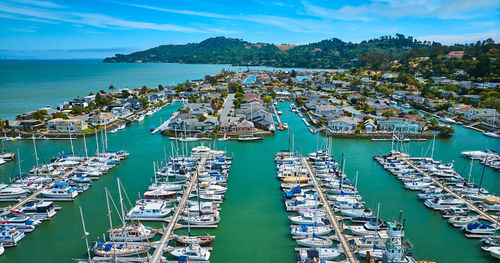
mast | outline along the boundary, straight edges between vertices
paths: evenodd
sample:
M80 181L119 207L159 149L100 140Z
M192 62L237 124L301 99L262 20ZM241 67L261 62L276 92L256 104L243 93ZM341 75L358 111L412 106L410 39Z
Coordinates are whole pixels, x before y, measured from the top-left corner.
M99 146L98 135L97 130L95 130L96 144L96 155L99 155Z
M71 148L72 155L75 156L73 142L72 143L71 129L69 123L68 124L68 129L69 137Z
M37 153L35 138L34 134L32 137L34 149L35 157L36 164L36 168L40 167L39 166L38 160L39 161Z
M431 154L431 158L433 161L434 148L435 144L435 140L436 136L434 134L433 140Z
M377 212L376 221L376 225L374 233L373 250L375 249L377 237L377 234L379 219L380 203L380 201L377 206Z
M111 234L113 229L111 213L109 201L109 192L107 187L105 187L106 200L108 216L109 220L110 230L110 237L111 241L115 241L113 239L113 236Z
M483 165L483 167L482 172L480 180L480 183L478 189L478 193L479 195L480 191L482 183L483 178L486 165L486 163ZM485 160L486 161L486 157Z
M82 224L83 228L84 236L86 242L87 254L89 262L92 262L89 248L88 237L89 233L86 230L83 214L81 205L79 208L81 217Z
M83 138L84 146L85 156L87 160L88 158L88 152L86 142L86 138L85 133L83 133Z
M18 162L19 174L20 178L22 173L21 168L21 164L20 151L18 147L17 150L18 154L17 152Z
M104 139L105 148L105 152L109 151L108 150L108 146L107 131L107 126L105 123L104 128L104 135L105 141Z
M473 164L474 159L472 157L471 159L471 163L469 173L468 180L467 184L468 183L470 182L472 170Z

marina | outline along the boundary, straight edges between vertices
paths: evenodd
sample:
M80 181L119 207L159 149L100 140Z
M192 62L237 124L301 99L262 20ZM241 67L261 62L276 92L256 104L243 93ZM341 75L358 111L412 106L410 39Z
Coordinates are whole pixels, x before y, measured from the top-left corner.
M266 262L271 258L280 261L294 261L296 257L295 248L297 244L293 238L283 238L290 235L289 220L284 215L278 183L263 184L276 176L276 166L268 161L287 144L288 138L284 135L271 137L258 144L242 144L231 140L219 143L228 151L236 155L231 171L231 184L226 193L227 200L222 204L221 215L223 219L217 228L210 231L216 236L210 261L216 262L235 261L242 262L255 261ZM109 134L110 143L133 154L133 158L122 163L97 181L82 195L73 202L61 203L62 208L53 219L40 225L38 230L29 234L15 247L6 249L2 259L39 262L25 250L48 249L55 244L63 248L49 255L57 259L53 262L66 262L71 259L86 257L83 241L77 248L71 248L67 240L81 240L82 232L80 227L71 227L70 222L79 222L78 204L82 206L92 241L108 231L103 188L109 185L111 194L116 195L116 177L120 176L123 184L132 197L143 191L151 184L150 177L143 177L145 167L151 167L151 162L164 154L164 147L171 145L167 137L148 135L150 126L160 123L159 119L168 119L179 106L173 103L152 116L121 132ZM415 202L415 195L393 182L379 166L368 163L372 156L390 147L391 142L377 142L343 139L334 139L332 150L337 158L343 152L347 159L346 174L354 174L359 170L359 191L368 207L377 207L377 202L381 203L381 217L386 218L396 215L402 208L407 216L406 236L414 243L413 255L417 258L423 258L440 262L456 262L461 259L471 262L494 262L488 253L481 251L477 240L464 239L462 232L443 224L442 219L435 220L436 216L429 213L423 205ZM436 140L435 158L448 162L455 160L455 167L461 168L470 162L458 156L460 152L475 149L481 144L481 149L488 148L498 150L496 142L488 138L478 142L479 133L456 126L457 133L472 139L465 142L455 139ZM290 103L279 103L277 108L282 110L281 121L288 124L293 131L297 145L302 145L304 152L315 152L315 138L297 115L291 114L287 109ZM23 170L35 163L30 140L5 141L7 150L13 152L19 147ZM68 147L64 140L39 140L40 147L49 157ZM493 193L498 192L498 175L488 166L484 174L483 187ZM18 162L10 162L0 166L0 175L5 182L13 175L12 170ZM411 142L411 153L417 157L425 142ZM425 243L431 238L443 245L438 249L430 247ZM143 221L162 230L162 223L168 221L168 216L161 222ZM177 223L175 229L187 229L187 223ZM438 250L455 249L456 253L450 255ZM259 226L254 228L241 226L249 223ZM233 233L253 237L247 238L235 237ZM346 233L345 239L352 243L352 237ZM245 204L246 213L241 213L241 204ZM422 234L430 227L434 230L430 233ZM344 216L337 216L338 221L343 221ZM201 142L191 142L194 147ZM348 163L364 163L355 166ZM245 259L239 259L239 255L245 255ZM128 141L123 138L135 138ZM248 163L260 163L255 166ZM422 225L421 220L428 223ZM248 253L249 250L258 252Z

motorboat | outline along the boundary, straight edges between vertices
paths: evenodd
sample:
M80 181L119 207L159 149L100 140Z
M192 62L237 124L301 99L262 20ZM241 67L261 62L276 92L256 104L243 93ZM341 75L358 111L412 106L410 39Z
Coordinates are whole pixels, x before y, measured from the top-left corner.
M490 225L481 223L479 222L475 222L471 223L462 227L463 230L468 233L473 234L494 234L496 230L496 228Z
M292 226L291 233L292 236L311 237L315 234L316 235L321 236L329 234L332 230L330 226L314 226L301 225L293 227Z
M319 257L319 259L324 261L327 260L331 260L335 259L339 257L341 253L337 249L331 248L313 248L309 249L299 249L298 256L300 260L305 261L311 258Z
M220 219L219 214L217 213L214 215L202 215L190 216L186 216L182 217L183 220L189 224L200 225L215 225L219 223Z
M152 239L155 235L157 231L149 227L144 226L141 222L133 225L129 225L122 227L112 229L109 234L111 241L137 241L148 240Z
M170 252L173 256L180 258L180 257L184 257L189 260L198 261L208 261L210 257L210 251L207 249L201 247L200 245L196 244L190 244L189 246L175 249Z
M162 188L158 188L158 189L146 191L143 195L144 198L172 198L176 196L177 195L177 191L171 191L165 190Z
M454 216L449 218L448 221L451 224L456 227L460 227L471 224L471 223L476 222L479 218L479 216L474 216L460 215L458 216Z
M332 241L329 239L323 238L316 235L313 235L313 237L306 238L297 240L297 244L301 246L317 248L325 248L332 247Z
M135 218L161 218L165 217L172 212L172 209L167 207L166 203L160 202L151 202L149 203L139 204L135 206L127 213L127 217L134 219Z
M186 246L193 244L196 244L202 246L208 245L212 243L215 239L215 238L216 237L207 235L193 236L190 235L186 236L175 235L173 239L177 242L175 243Z
M326 224L324 223L323 220L324 217L315 216L314 213L304 213L304 214L296 216L290 216L289 219L292 223L302 225L309 225L322 226Z
M0 190L0 200L5 199L19 199L27 196L28 191L22 188L12 187L6 187Z
M341 209L340 211L342 215L349 217L369 217L373 215L373 212L369 209L367 208L363 208L365 209Z
M14 227L4 227L0 228L0 243L2 243L5 247L9 247L17 245L17 243L25 237L24 231L18 229Z

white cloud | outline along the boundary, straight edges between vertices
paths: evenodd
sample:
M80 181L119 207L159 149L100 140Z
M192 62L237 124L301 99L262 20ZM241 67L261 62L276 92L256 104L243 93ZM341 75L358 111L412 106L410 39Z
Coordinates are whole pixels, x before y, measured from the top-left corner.
M492 38L496 42L500 42L500 30L493 31L485 32L466 34L446 35L434 35L420 36L415 38L422 41L426 40L429 41L435 41L443 44L450 45L457 44L475 43L476 41L480 41L484 40L488 38Z
M125 29L145 29L163 31L168 31L190 33L213 33L217 31L209 31L205 29L201 29L170 24L160 24L156 23L127 20L105 15L92 13L66 12L37 8L33 8L28 6L12 5L0 3L0 12L3 12L3 17L6 18L17 19L15 18L21 16L23 20L34 19L43 20L41 21L64 22L102 28ZM13 18L12 15L16 15Z
M442 19L465 19L475 17L482 15L477 11L500 7L498 0L477 0L473 1L467 0L444 0L440 1L432 0L373 0L369 3L356 6L350 5L346 5L339 8L328 8L315 5L305 0L301 1L306 9L306 14L330 19L367 21L382 17L394 18L411 17L425 18L434 17Z
M25 4L33 6L43 7L50 8L65 8L66 6L61 5L51 2L46 1L28 0L7 0L9 1L18 3Z

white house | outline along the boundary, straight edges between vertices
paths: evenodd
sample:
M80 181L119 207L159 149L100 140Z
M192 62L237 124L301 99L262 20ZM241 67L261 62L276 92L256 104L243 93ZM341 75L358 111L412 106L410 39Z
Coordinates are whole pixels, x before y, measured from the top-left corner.
M328 122L328 127L332 130L338 132L351 132L355 130L356 130L357 126L360 122L360 119L355 118L351 117L343 116L342 117L332 120Z
M106 125L118 119L117 115L116 115L112 113L101 113L97 115L95 115L89 119L89 123L95 126L100 125Z

